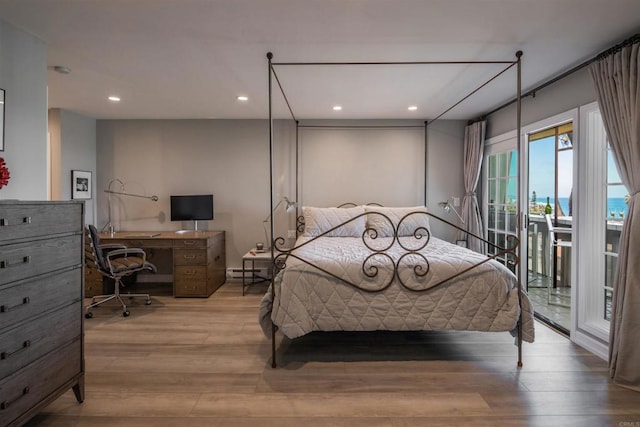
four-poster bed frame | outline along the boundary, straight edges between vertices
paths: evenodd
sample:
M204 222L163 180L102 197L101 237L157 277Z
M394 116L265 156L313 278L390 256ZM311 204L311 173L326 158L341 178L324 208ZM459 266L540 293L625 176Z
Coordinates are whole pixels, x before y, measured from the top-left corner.
M516 271L519 313L516 330L518 367L522 367L523 320L521 274L518 265L521 258L520 238L522 227L522 215L519 210L521 194L521 179L518 173L516 201L518 207L516 235L509 235L506 244L511 247L504 248L493 243L429 212L413 212L404 216L396 223L384 213L373 213L379 216L390 225L393 232L391 243L382 247L371 246L370 242L374 241L378 236L377 230L367 227L362 236L362 243L372 252L362 263L362 273L369 278L375 278L378 274L378 267L370 263L372 259L382 257L390 262L392 268L391 281L373 289L337 276L323 268L297 255L295 251L300 249L364 216L373 215L371 212L358 215L292 248L284 248L285 239L281 237L274 238L275 229L273 214L270 221L271 239L271 259L274 270L273 277L286 267L286 260L291 257L300 261L349 286L368 293L382 292L397 278L400 285L411 292L426 292L449 282L465 273L499 257L505 257L507 263L515 267ZM431 233L427 228L419 227L413 230L413 237L419 246L405 246L398 232L405 221L409 221L414 216L422 216L435 219L483 242L493 249L493 253L489 255L483 260L425 289L415 289L405 284L400 277L400 270L403 259L408 256L421 257L425 263L411 266L416 277L425 277L429 270L429 261L419 251L428 245ZM451 65L502 64L506 67L433 119L424 121L424 206L426 206L427 194L428 126L446 114L511 68L516 67L516 107L517 153L521 152L521 62L522 52L518 50L514 61L432 61L396 62L273 62L273 53L267 53L268 65L268 78L269 158L270 211L273 211L274 203L273 189L274 183L274 126L272 90L274 77L296 126L295 164L296 174L295 186L296 200L300 201L299 184L299 129L307 127L314 128L324 127L333 128L387 128L418 127L414 125L404 126L321 126L302 126L295 115L274 67L279 66L337 66L354 65L358 66L377 65ZM276 367L276 343L275 336L277 327L271 318L272 368ZM395 262L386 252L396 242L404 252ZM270 286L272 302L275 302L276 292L273 278ZM296 229L299 233L304 226L299 219Z

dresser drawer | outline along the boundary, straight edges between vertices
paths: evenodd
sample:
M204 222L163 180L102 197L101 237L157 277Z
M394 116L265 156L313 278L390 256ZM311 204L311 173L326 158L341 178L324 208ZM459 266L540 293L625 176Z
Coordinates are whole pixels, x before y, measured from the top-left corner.
M207 284L205 280L198 281L194 280L185 280L178 282L179 281L174 282L174 295L175 297L208 296L207 289Z
M45 311L81 300L81 282L82 268L74 269L40 277L26 283L0 288L0 331L13 325L31 318Z
M82 256L82 235L73 235L64 237L44 239L37 241L0 246L0 285L72 266L81 264Z
M176 266L174 273L174 282L180 282L198 280L206 280L207 274L207 266Z
M203 265L207 264L207 256L206 249L183 249L175 248L174 251L174 265Z
M207 239L175 239L173 243L174 248L207 248Z
M81 341L79 339L50 353L27 367L0 381L0 425L5 426L15 420L28 410L50 395L73 378L77 378L82 373L81 354Z
M47 315L35 319L12 330L0 334L0 380L62 345L72 341L80 335L82 316L82 305L79 300L77 303L62 308Z
M14 239L35 237L55 233L59 234L71 232L82 232L82 203L69 203L67 204L28 204L0 205L0 241L6 241Z

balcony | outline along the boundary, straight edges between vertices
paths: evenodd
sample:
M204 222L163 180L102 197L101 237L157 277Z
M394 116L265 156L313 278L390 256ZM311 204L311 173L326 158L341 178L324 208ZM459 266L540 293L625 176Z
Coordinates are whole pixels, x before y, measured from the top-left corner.
M571 285L571 247L557 247L553 253L549 230L543 215L533 215L529 216L527 264L528 262L527 289L533 303L535 312L565 329L570 330ZM617 254L622 223L622 219L608 218L607 223L606 241L605 264L605 283L603 283L604 301L603 311L605 319L611 319L611 303L612 293L611 286L615 272L617 257L611 254ZM558 227L572 227L572 217L558 217ZM553 256L556 256L556 281L554 286L553 279ZM563 240L571 240L571 235L562 233Z

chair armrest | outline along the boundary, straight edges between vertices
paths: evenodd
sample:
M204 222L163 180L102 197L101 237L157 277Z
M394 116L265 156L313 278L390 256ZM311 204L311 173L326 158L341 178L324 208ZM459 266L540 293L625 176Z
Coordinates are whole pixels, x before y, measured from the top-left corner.
M144 250L140 248L127 248L123 249L118 249L111 251L106 254L106 260L109 269L112 274L117 274L112 263L112 260L119 259L125 259L130 256L140 258L141 260L139 268L140 270L146 263L146 254Z
M132 256L136 256L142 258L144 262L146 259L146 254L144 250L140 248L129 248L123 247L125 248L113 250L107 253L106 256L108 260L114 258L118 258Z

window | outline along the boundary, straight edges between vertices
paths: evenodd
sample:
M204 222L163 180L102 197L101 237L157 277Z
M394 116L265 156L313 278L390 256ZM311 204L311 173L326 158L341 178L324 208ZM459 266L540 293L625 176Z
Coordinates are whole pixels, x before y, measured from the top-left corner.
M607 163L606 210L605 214L606 220L604 224L605 234L605 242L604 257L605 267L603 289L604 301L601 314L604 320L610 321L612 306L613 282L617 265L617 261L620 235L622 224L627 215L627 193L626 189L622 183L608 142L607 143Z
M580 277L579 311L577 315L577 326L581 334L598 339L604 343L608 341L611 313L612 285L617 264L618 248L621 228L627 213L625 199L626 191L620 180L608 143L600 112L596 102L581 108L581 128L585 146L589 148L580 152L580 162L584 167L579 171L580 201L582 208L578 211L581 248L579 255Z
M490 155L487 158L488 171L487 176L488 200L487 208L487 234L489 242L504 248L513 244L507 240L507 234L515 234L517 225L516 207L517 187L517 168L518 162L516 149L504 152ZM514 267L503 258L497 258L504 263L513 271ZM495 254L495 248L488 247L488 254Z

